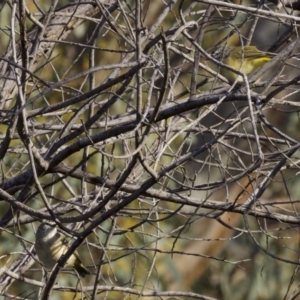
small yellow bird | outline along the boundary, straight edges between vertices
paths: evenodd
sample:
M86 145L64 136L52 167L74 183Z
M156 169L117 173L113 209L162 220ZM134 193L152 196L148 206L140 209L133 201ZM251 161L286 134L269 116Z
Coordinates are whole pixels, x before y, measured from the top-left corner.
M265 52L259 50L254 46L243 46L245 47L237 46L228 46L224 48L220 52L213 56L221 62L242 73L249 77L257 71L266 63L272 59L276 54ZM244 81L242 76L229 70L225 68L221 68L220 73L231 83L237 80L238 83L243 83Z
M52 269L62 255L66 253L68 249L68 243L60 233L58 233L56 227L43 223L38 227L36 234L35 249L37 253L39 260L44 264L47 269ZM74 268L78 272L80 276L84 277L90 273L83 265L80 259L78 254L75 252L70 256L65 265L68 268Z

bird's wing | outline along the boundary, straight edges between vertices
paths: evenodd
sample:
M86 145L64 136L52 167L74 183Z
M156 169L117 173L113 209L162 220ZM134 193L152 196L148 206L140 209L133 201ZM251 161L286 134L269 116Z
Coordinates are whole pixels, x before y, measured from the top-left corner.
M69 241L64 236L57 232L58 233L54 236L57 238L59 238L59 239L63 244L69 248L70 244L69 246ZM79 255L77 251L74 251L73 253L78 260L79 258L80 263L81 261Z
M245 57L250 58L268 57L272 57L276 55L268 52L260 51L254 46L249 46L243 50L245 51L244 53ZM241 56L243 52L241 48Z

